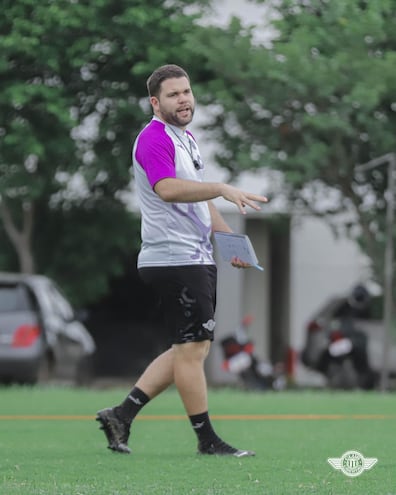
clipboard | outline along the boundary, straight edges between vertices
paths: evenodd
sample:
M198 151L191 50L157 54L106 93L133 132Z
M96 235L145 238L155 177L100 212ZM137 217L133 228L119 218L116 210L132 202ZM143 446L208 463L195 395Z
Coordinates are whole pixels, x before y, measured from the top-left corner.
M264 268L259 265L258 259L253 246L248 236L244 234L229 233L223 232L214 232L214 237L216 241L220 254L224 260L230 262L232 258L237 257L241 260L249 264L253 267L263 272Z

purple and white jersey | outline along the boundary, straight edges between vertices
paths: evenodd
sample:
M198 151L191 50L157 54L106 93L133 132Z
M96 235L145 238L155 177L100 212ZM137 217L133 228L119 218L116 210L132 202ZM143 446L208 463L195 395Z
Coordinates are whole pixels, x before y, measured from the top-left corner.
M160 180L166 178L177 178L198 181L203 180L203 166L197 145L190 133L165 123L154 116L150 123L142 130L136 139L133 148L133 169L142 218L141 223L141 232L142 244L138 259L138 268L153 266L169 266L203 264L214 264L211 236L211 219L209 209L206 201L194 203L166 203L154 191L154 185ZM193 159L196 160L198 170L194 167Z

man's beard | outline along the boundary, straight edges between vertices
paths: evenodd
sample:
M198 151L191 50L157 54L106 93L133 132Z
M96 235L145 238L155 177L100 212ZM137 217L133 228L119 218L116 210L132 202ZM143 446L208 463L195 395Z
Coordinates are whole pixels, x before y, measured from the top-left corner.
M178 112L172 112L174 113L164 111L160 109L162 117L166 122L177 127L184 127L186 126L192 121L195 109L194 107L190 107L190 116L187 118L180 118L178 114Z

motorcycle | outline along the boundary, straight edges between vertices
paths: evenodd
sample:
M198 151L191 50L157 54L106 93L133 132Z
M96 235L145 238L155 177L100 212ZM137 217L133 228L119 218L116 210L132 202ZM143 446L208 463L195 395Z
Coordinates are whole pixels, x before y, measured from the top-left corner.
M249 339L247 330L253 321L252 315L246 315L242 320L240 326L236 329L235 334L224 338L220 342L224 359L222 365L223 369L238 376L239 380L245 388L255 390L283 390L286 386L286 380L282 363L274 366L271 363L258 359L255 354L255 349L253 341Z
M365 286L359 284L345 297L336 298L323 307L309 323L307 327L307 340L304 348L300 355L301 361L308 368L320 372L325 378L330 388L353 389L358 388L370 390L378 385L379 375L371 366L369 355L369 335L362 324L370 315L371 307L371 296Z

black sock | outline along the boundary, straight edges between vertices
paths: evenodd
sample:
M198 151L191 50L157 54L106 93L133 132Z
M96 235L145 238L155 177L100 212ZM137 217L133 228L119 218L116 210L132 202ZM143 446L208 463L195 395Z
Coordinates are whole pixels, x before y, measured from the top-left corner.
M208 412L203 413L189 416L190 421L193 428L198 438L199 442L204 444L212 442L218 438L211 424Z
M115 408L117 415L122 419L130 423L136 416L141 409L150 401L150 397L147 396L142 390L137 387L134 387L129 394L121 404Z

